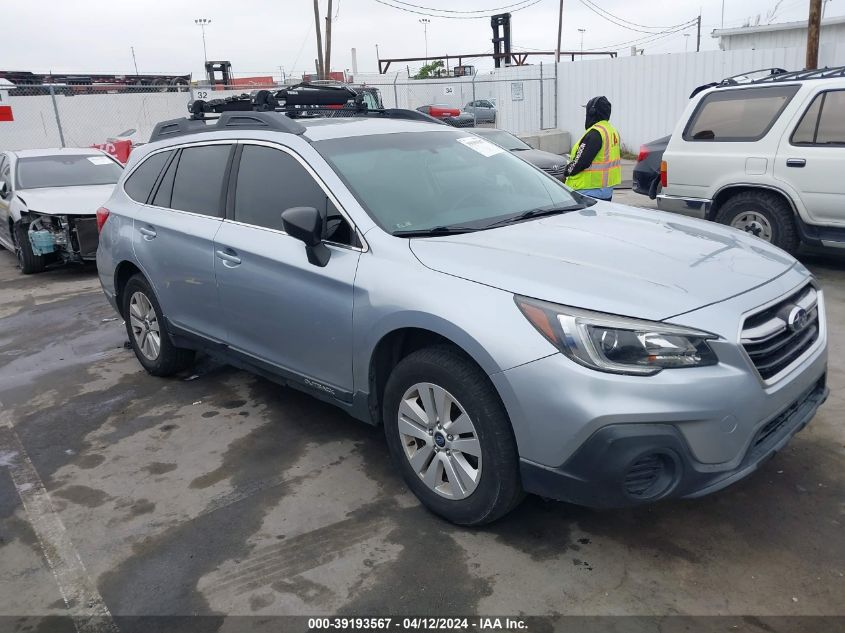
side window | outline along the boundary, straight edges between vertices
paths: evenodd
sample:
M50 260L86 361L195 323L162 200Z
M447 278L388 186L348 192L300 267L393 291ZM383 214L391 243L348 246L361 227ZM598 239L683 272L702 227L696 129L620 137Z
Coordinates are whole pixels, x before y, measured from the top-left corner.
M791 140L792 144L809 145L845 145L845 89L820 93L815 98L799 123L792 135Z
M817 125L822 103L824 99L823 93L816 96L802 118L792 135L791 140L792 144L812 144L815 139Z
M683 138L688 141L722 141L745 142L759 140L767 133L799 88L795 86L773 86L775 87L747 88L715 92L705 96L698 105L684 131Z
M222 188L232 145L227 144L211 145L188 147L181 150L173 184L170 208L213 216L220 216Z
M151 191L160 173L172 151L165 151L152 155L144 160L132 173L124 184L124 188L128 196L137 202L144 203L148 201Z
M296 159L283 151L264 146L244 145L238 171L234 202L234 220L252 225L284 231L280 213L288 208L302 206L314 207L327 213L325 240L351 245L355 243L351 228L328 198L323 190L314 179Z
M179 163L179 155L177 154L167 167L154 196L152 204L159 207L170 208L174 181L176 170Z

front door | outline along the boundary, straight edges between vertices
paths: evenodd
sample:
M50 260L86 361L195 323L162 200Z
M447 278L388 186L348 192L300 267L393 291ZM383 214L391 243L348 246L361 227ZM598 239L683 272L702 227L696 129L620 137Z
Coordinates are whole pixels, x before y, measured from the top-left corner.
M831 90L816 95L796 126L788 131L780 143L774 169L775 177L790 184L798 193L810 217L818 223L845 225L845 207L842 202L845 197L845 179L842 174L845 163L845 90Z
M230 142L187 146L176 152L169 161L149 204L134 218L133 241L136 258L151 281L168 322L180 330L218 341L223 339L225 331L223 319L219 312L219 303L214 273L214 253L213 240L222 223L224 187L230 156L236 146ZM126 184L127 193L131 188L132 174Z
M352 399L352 330L353 284L361 251L352 228L339 212L335 203L297 155L279 146L246 142L238 161L234 194L225 220L215 239L215 269L222 313L225 319L227 341L233 349L270 366L274 371L342 400ZM303 243L287 235L283 230L281 214L286 208L303 206L325 209L328 217L326 239L332 254L327 265L322 267L309 263Z

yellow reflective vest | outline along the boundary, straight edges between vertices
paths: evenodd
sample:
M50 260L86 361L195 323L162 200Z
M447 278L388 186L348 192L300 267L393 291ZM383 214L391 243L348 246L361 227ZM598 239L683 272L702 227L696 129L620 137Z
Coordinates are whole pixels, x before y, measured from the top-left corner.
M587 130L573 147L570 154L570 160L574 161L579 147L584 137L589 131L594 129L599 132L602 138L602 145L592 164L585 170L566 179L566 185L576 190L595 189L610 187L621 183L620 138L618 133L607 119L596 123Z

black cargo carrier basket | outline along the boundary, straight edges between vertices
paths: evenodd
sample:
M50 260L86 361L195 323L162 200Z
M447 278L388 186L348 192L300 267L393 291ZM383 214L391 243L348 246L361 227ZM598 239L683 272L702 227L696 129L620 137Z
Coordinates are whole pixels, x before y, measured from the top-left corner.
M404 109L369 109L361 94L347 86L318 85L303 83L276 91L260 90L253 93L208 100L194 100L188 104L189 117L160 122L155 127L151 135L150 142L188 134L227 129L264 129L301 135L306 129L297 119L352 117L377 117L420 121L445 125L442 121L416 110Z

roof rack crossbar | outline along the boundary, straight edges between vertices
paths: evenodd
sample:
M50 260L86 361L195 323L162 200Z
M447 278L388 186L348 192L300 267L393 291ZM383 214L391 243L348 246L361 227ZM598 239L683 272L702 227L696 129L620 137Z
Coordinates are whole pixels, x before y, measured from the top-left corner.
M164 121L156 124L150 138L150 142L154 142L183 135L212 131L216 131L236 129L263 129L300 135L304 133L306 128L296 121L280 113L272 112L242 111L223 112L216 116L205 118L183 118Z

